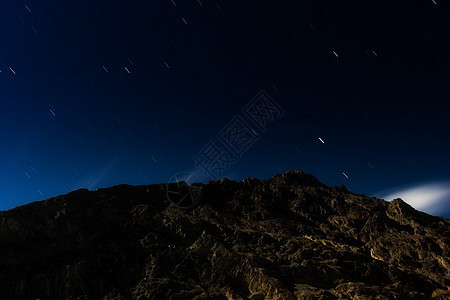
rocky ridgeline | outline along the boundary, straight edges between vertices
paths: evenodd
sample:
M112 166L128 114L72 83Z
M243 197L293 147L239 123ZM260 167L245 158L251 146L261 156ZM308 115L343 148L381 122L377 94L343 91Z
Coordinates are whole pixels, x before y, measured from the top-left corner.
M166 199L166 185L133 186L121 185L95 191L81 190L0 213L0 299L365 299L450 299L450 220L431 216L415 210L400 199L389 202L352 193L344 187L327 187L312 176L297 170L277 175L267 180L247 179L237 182L224 179L203 185L201 203L192 210L180 210Z

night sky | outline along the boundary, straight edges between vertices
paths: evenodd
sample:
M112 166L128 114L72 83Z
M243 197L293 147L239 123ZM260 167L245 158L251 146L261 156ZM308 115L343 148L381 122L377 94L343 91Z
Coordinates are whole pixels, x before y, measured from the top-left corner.
M268 178L278 173L297 168L312 174L327 185L345 185L353 192L384 197L400 192L423 196L416 207L437 215L450 217L450 108L450 14L447 4L438 0L406 1L212 1L208 0L106 1L34 1L0 0L0 210L66 193L79 188L95 189L122 183L137 185L167 182L173 175L183 171L194 172L206 182L208 177L193 158L202 156L212 141L223 157L230 161L218 176L238 180L248 177ZM236 154L221 143L221 134L237 120L253 133L238 141L244 150ZM262 108L265 125L261 127L243 111L247 104L256 108L261 90L272 108Z

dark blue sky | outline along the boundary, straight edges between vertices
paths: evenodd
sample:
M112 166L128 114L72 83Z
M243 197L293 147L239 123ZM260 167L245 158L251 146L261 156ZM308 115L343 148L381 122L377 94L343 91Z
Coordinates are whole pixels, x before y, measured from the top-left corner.
M174 173L194 169L193 157L229 123L260 90L265 90L284 110L286 114L267 125L267 133L257 132L260 138L223 175L238 180L246 177L267 178L281 171L298 168L314 175L328 185L346 185L351 191L373 195L395 187L449 179L450 120L449 116L450 76L450 15L445 3L429 1L288 1L281 3L270 1L119 1L23 1L1 0L0 8L0 210L65 193L80 187L94 189L121 183L142 184L166 182ZM445 206L440 215L448 215Z

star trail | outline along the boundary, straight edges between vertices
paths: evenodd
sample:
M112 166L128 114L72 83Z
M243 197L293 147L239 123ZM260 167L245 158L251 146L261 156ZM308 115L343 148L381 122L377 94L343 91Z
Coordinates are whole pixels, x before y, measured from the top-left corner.
M297 168L312 174L328 185L346 185L352 192L388 196L433 182L448 183L450 135L449 100L450 38L450 16L447 4L434 1L401 1L337 2L289 1L283 4L269 1L199 1L165 0L145 2L106 1L46 2L4 0L0 5L0 209L4 210L81 188L95 189L116 184L149 184L166 182L179 172L191 171L199 165L194 159L213 141L217 155L205 162L220 171L219 177L241 180L246 177L268 178L276 173ZM230 126L236 126L234 140L238 145L228 145L224 134L232 132ZM448 216L450 209L440 201L440 210L432 209L431 213ZM266 94L265 99L255 100L262 90ZM257 115L266 121L258 125ZM203 181L212 179L202 174Z

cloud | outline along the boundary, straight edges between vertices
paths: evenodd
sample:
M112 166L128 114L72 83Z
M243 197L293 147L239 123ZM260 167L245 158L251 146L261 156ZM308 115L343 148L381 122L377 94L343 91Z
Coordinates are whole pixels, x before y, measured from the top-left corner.
M432 214L440 214L445 213L449 210L450 198L450 181L441 181L437 182L425 183L416 185L404 186L388 190L380 193L375 196L387 200L392 200L399 197L416 209L422 211Z

